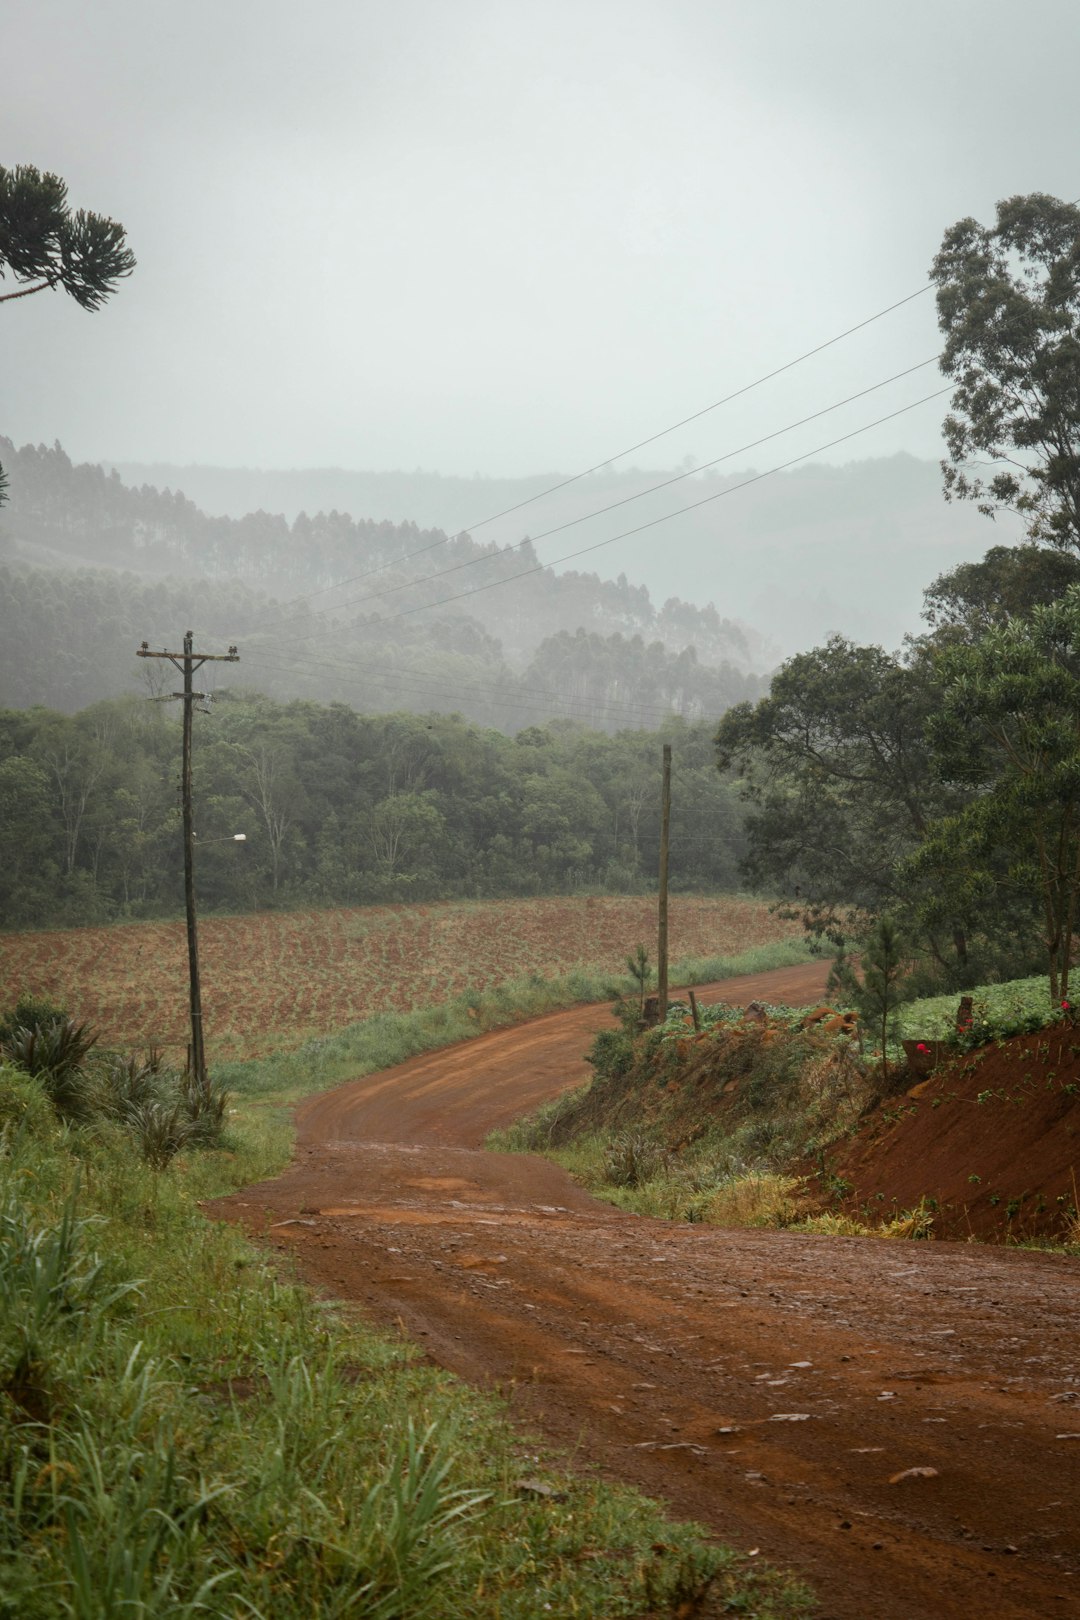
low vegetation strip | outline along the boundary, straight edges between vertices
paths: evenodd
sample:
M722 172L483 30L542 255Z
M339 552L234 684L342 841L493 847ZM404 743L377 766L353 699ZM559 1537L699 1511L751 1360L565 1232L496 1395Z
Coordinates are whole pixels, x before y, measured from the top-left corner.
M850 1011L757 1007L751 1015L722 1005L701 1009L696 1030L687 1007L677 1004L664 1027L641 1033L634 1004L616 1003L616 1022L597 1036L590 1053L594 1080L489 1140L496 1149L546 1152L599 1197L642 1214L721 1225L768 1226L845 1235L1045 1242L1080 1248L1075 1159L1080 1130L1080 1040L1071 1009L1050 1005L1045 977L977 988L966 997L958 1019L957 996L910 1002L892 1014L885 1058ZM899 1042L906 1037L913 1068Z
M629 944L655 936L655 901L645 897L578 896L570 898L339 909L206 918L200 927L205 1027L210 1058L241 1059L283 1050L377 1014L413 1012L516 981L554 978L578 971L596 977L622 974ZM78 1009L114 1045L183 1048L187 1038L187 971L185 926L178 922L0 935L0 1006L28 990ZM723 958L802 938L796 926L773 915L764 903L739 896L676 896L670 904L670 947L673 958Z

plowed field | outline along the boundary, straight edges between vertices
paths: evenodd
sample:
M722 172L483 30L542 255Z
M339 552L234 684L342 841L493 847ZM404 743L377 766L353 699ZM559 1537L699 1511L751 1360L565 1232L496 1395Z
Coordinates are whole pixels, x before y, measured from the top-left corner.
M344 1086L300 1106L296 1161L284 1175L213 1207L289 1254L311 1281L408 1333L437 1361L471 1380L501 1386L519 1415L572 1449L578 1465L639 1483L747 1552L793 1567L819 1589L825 1620L1022 1620L1080 1613L1080 1342L1075 1321L1080 1261L999 1248L672 1226L598 1205L546 1160L477 1151L485 1133L585 1077L582 1051L610 1012L592 1007L484 1037ZM807 1001L820 996L826 968L818 964L724 984L715 998Z
M457 994L532 974L548 978L579 968L624 973L626 957L638 940L653 940L656 930L655 898L585 897L344 909L205 918L199 926L205 1036L210 1057L254 1056L299 1045L306 1039L384 1011L405 1011L446 1001ZM186 931L183 922L135 924L0 936L0 1006L9 1005L24 988L60 1001L100 1030L107 1043L183 1048L188 1038ZM676 897L670 904L670 956L730 955L792 935L792 924L779 921L760 903L735 897Z

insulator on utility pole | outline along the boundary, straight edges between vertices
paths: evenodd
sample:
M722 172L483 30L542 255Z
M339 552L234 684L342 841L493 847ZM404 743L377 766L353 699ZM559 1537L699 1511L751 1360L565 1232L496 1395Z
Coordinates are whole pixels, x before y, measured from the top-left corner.
M193 649L193 632L189 630L185 633L182 653L151 651L145 641L137 648L136 657L168 658L183 675L183 692L173 695L184 702L181 787L184 846L184 875L189 968L189 987L191 1038L189 1067L197 1085L205 1094L209 1089L204 1048L194 883L194 841L191 762L193 702L205 694L193 692L193 672L207 661L239 661L235 645L225 654L196 654Z

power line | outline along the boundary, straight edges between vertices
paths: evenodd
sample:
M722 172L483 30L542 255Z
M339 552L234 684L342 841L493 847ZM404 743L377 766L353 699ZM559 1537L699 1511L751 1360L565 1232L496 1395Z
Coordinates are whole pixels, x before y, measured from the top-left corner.
M397 686L450 699L459 698L466 702L482 697L496 698L505 712L543 713L550 718L560 717L552 713L551 702L563 707L563 718L585 720L601 712L606 713L617 723L622 719L630 729L634 722L656 726L681 714L677 709L635 700L575 698L534 688L511 688L509 697L505 689L490 683L474 683L466 690L448 685L434 676L427 678L417 672L401 672L375 664L363 665L298 656L288 664L275 663L262 657L257 648L244 654L253 667L295 675L298 669L328 669L354 684L362 681L365 675L374 682L391 682Z
M384 623L485 592L547 570L648 530L679 516L737 492L848 441L871 429L952 391L951 384L814 449L717 492L610 537L545 563L539 564L511 575L432 602L420 604L385 616Z
M833 440L801 455L687 505L648 521L633 528L555 560L550 564L540 564L507 577L451 596L385 616L380 622L384 624L416 612L443 605L516 581L591 552L657 526L678 516L725 497L860 435L879 425L948 393L952 389L949 385ZM313 666L321 665L342 673L342 665L327 661L296 659L296 663L306 662ZM401 685L408 682L409 676L387 670L385 678L396 679ZM440 684L438 690L443 695L460 695ZM641 713L648 713L648 706L627 705ZM667 709L661 711L664 717L670 716L674 711ZM379 665L368 666L377 672ZM571 700L559 699L563 704ZM276 666L284 671L287 666ZM258 657L257 649L252 656ZM297 636L294 640L305 639Z
M650 445L743 396L865 328L925 294L934 284L928 281L924 286L709 405L573 475L510 506L462 528L454 536L446 535L397 559L400 563L437 549L463 534L469 534L565 489L609 464ZM332 590L338 590L383 570L391 564L380 564L331 584L287 600L281 605L288 606L291 602L309 601Z
M845 406L934 363L939 358L937 354L775 431L714 458L698 467L684 471L593 511L568 520L529 538L534 543L611 512L756 448ZM421 586L435 580L506 556L518 548L515 542L492 552L484 553L428 575L405 580L376 591L338 603L339 607L357 605ZM289 620L272 621L264 627L268 631ZM382 564L377 572L392 564Z

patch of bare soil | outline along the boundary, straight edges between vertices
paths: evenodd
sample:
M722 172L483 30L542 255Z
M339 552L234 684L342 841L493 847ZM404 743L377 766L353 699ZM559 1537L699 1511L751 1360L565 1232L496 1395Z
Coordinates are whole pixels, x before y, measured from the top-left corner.
M478 1151L484 1135L588 1075L581 1054L610 1011L595 1008L543 1018L348 1084L300 1106L296 1160L285 1174L212 1207L294 1258L305 1278L416 1338L434 1361L473 1381L502 1388L517 1416L570 1448L578 1465L637 1484L737 1546L793 1568L819 1589L823 1615L841 1620L1019 1620L1080 1613L1080 1347L1074 1322L1080 1263L1040 1254L949 1243L910 1243L666 1225L599 1205L546 1160ZM722 999L808 1002L821 995L826 967L816 964L713 987Z
M931 1076L882 1106L830 1165L830 1171L853 1185L844 1207L881 1219L924 1201L932 1212L935 1234L945 1238L1014 1241L1062 1237L1077 1208L1076 1166L1080 1144L1080 1031L1062 1025L992 1044L951 1060Z

